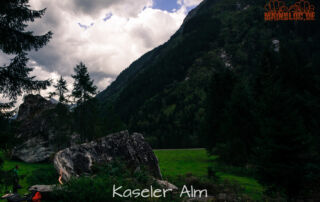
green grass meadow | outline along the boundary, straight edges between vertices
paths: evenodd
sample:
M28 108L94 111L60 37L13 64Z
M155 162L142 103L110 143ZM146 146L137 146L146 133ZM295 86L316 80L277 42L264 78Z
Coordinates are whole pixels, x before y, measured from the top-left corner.
M194 176L202 177L207 175L207 169L209 164L209 160L206 153L206 150L202 149L193 149L195 150L189 149L191 150L153 150L158 159L161 172L164 177L174 177L179 175L183 175L191 172Z
M192 173L193 176L200 177L207 177L207 170L209 166L212 166L215 170L218 177L222 180L226 180L236 182L244 188L245 194L256 200L261 199L263 190L263 188L254 178L250 177L242 176L238 174L235 174L236 169L222 165L217 161L217 157L209 157L207 154L205 149L182 149L180 150L154 150L159 162L160 169L164 178L167 179L174 179L178 177L183 175ZM19 190L19 193L23 195L23 194L27 193L27 188L32 185L27 183L27 177L31 175L33 171L40 169L48 170L49 169L54 169L52 164L31 164L15 161L5 160L3 167L4 170L8 170L12 169L17 165L20 167L19 172L19 176L25 176L21 181L20 179L20 184L23 188Z
M19 166L19 176L23 177L20 179L19 183L22 187L22 189L19 189L19 194L23 195L24 194L28 192L28 190L27 190L30 185L27 182L27 177L30 176L33 172L34 171L40 169L46 169L46 170L50 169L54 169L52 164L31 164L18 161L10 161L6 160L4 161L3 170L8 171L12 169L17 165ZM0 154L3 158L3 154L1 152ZM10 189L12 190L11 186Z
M262 198L262 194L264 190L262 186L253 178L239 175L239 169L228 166L223 165L219 163L216 156L208 156L205 149L187 149L183 150L153 150L158 158L160 169L164 178L172 179L180 175L191 173L195 176L200 177L207 177L207 167L212 166L216 172L217 175L222 181L227 180L233 182L235 182L244 188L246 194L252 198L256 200L260 200Z

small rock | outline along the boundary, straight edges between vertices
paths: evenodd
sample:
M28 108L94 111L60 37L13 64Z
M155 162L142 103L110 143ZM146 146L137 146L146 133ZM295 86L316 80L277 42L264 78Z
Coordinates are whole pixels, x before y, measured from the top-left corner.
M272 45L273 47L275 52L279 52L280 48L280 41L276 39L275 39L273 40L272 41Z
M218 196L218 200L226 200L227 198L227 194L223 193L219 193Z
M44 193L47 192L53 192L57 187L57 185L34 185L30 187L29 190L30 191L36 191Z
M168 182L169 181L161 180L156 180L156 181L159 185L165 189L179 190L178 189L175 185L174 185Z

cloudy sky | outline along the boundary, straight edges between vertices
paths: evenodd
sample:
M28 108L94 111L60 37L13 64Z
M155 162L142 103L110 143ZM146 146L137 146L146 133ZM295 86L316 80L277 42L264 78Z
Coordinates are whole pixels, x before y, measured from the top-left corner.
M66 1L58 0L30 0L31 9L38 9L47 8L45 16L31 23L28 28L38 35L43 34L50 30L54 33L53 37L48 45L36 52L29 52L30 66L34 67L33 75L37 76L38 79L57 79L61 75L67 79L70 89L72 86L72 80L70 76L73 72L73 68L81 61L85 63L99 90L103 90L116 78L119 73L130 65L135 60L147 52L167 41L178 29L189 11L200 3L203 0L70 0ZM9 57L1 53L0 58L0 65L3 65ZM48 92L42 92L43 96Z

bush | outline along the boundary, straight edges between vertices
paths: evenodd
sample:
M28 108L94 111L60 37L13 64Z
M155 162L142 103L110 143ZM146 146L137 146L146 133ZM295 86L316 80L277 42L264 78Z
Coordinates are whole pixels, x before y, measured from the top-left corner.
M3 171L2 168L4 162L2 158L0 156L0 192L8 192L9 188L12 186L13 179L14 177L13 172L12 170L8 171Z
M194 176L190 173L187 174L183 175L182 175L177 178L174 182L178 187L182 187L185 185L188 187L193 186L194 189L201 190L206 189L208 193L208 196L217 196L220 194L226 194L230 200L226 200L228 201L232 201L241 199L240 201L252 201L252 199L246 195L243 193L245 193L244 188L234 181L230 181L226 180L223 181L216 176L215 175L211 177L207 178L208 177L198 177Z
M27 183L30 185L42 184L47 185L52 184L56 184L58 179L58 175L54 168L50 167L51 168L44 168L38 169L34 171L33 171L31 175L27 177Z
M84 176L77 178L72 179L67 183L63 186L61 190L56 190L53 194L52 201L79 201L77 202L86 201L122 201L125 199L118 197L112 198L114 184L117 188L122 186L121 192L127 189L138 189L142 190L143 189L148 188L152 185L155 189L160 187L155 183L153 178L148 175L146 171L142 168L132 172L128 169L126 167L123 163L117 161L112 163L104 165L94 165L93 170L92 176ZM149 201L153 199L139 197L137 198L126 198L130 201ZM168 196L164 200L172 201L172 196ZM161 201L161 199L157 201Z

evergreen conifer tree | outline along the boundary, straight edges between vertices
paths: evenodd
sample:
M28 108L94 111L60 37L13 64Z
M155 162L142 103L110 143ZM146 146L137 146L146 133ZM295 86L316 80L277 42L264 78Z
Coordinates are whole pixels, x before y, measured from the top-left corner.
M86 66L81 61L79 65L78 65L74 68L75 74L76 75L72 75L72 77L74 80L74 85L73 83L74 88L72 92L72 96L77 100L77 103L78 105L83 103L87 101L93 97L96 93L97 87L93 85L93 80L91 80L91 79Z
M56 90L55 92L51 92L49 96L50 97L52 97L58 95L59 97L59 102L62 103L68 102L67 97L66 99L65 93L69 92L68 91L67 87L67 83L66 80L64 80L62 76L61 76L59 80L58 80L56 85L54 85L54 86Z
M1 0L0 15L0 48L4 54L12 54L16 55L11 61L9 65L0 66L0 94L4 97L8 98L11 102L7 103L0 103L0 110L9 109L13 106L15 99L24 92L29 92L36 90L44 89L51 84L48 80L40 81L35 80L35 77L29 76L29 73L34 69L27 66L28 59L26 51L37 50L47 44L52 35L51 32L38 36L33 35L32 31L25 31L29 21L33 22L36 18L40 18L45 14L45 9L37 11L38 10L31 10L27 0Z
M98 112L96 110L97 103L93 97L96 93L97 87L93 84L93 80L91 79L86 66L82 62L74 68L75 74L71 76L74 78L74 88L72 91L72 95L76 101L77 106L74 112L75 120L75 128L80 134L82 141L92 140L96 136L95 128L97 121L97 116Z

